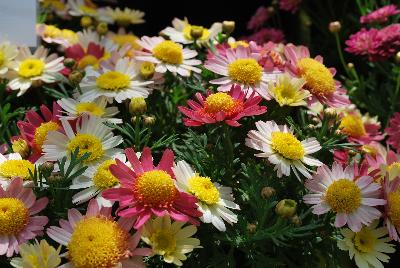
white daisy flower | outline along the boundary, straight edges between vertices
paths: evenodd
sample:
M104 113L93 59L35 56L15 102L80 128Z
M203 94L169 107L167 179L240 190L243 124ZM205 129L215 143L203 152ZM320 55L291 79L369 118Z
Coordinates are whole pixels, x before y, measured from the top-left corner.
M5 190L14 178L20 178L24 181L24 186L32 186L33 184L29 171L34 172L35 165L29 161L22 158L20 154L16 153L12 153L7 155L0 154L0 184Z
M123 142L122 136L113 136L112 129L103 124L106 121L102 118L90 116L84 113L76 125L76 133L66 118L60 118L65 133L54 131L50 131L42 147L43 149L43 157L45 161L56 161L64 157L69 157L72 152L79 148L79 157L86 153L90 153L90 155L84 162L85 165L89 166L96 166L102 163L106 160L112 158L116 155L122 153L122 149L114 148Z
M2 76L6 74L12 66L12 61L16 58L18 54L18 50L16 46L7 41L0 43L0 75Z
M233 202L232 189L229 187L225 187L211 181L209 177L205 177L198 175L186 161L180 161L174 165L173 170L176 180L177 187L181 190L186 192L194 196L199 200L197 204L198 210L204 214L199 218L206 223L211 223L220 231L226 231L226 227L224 223L224 220L230 224L237 223L237 215L229 209L240 209L238 205Z
M72 16L78 17L87 16L92 17L100 21L105 21L103 22L111 23L112 22L109 17L105 15L101 8L97 8L93 3L88 3L87 1L83 0L68 0L67 4L68 8L68 13Z
M151 37L143 36L141 40L137 40L137 44L148 51L138 51L135 53L139 56L134 57L138 60L150 62L156 64L155 72L163 73L167 72L167 70L173 73L177 73L182 76L190 76L191 71L198 73L202 70L194 66L201 65L201 61L193 58L197 56L197 52L183 47L179 44L161 37Z
M186 17L183 21L177 18L174 18L172 22L173 27L168 27L161 31L161 33L169 37L173 41L179 43L185 44L189 44L194 42L194 37L193 39L192 34L195 30L199 36L197 40L203 43L207 42L208 40L212 40L216 37L218 33L222 31L222 23L217 22L212 24L212 26L208 29L201 26L190 25Z
M32 54L28 47L21 47L18 55L13 65L13 69L15 72L15 78L10 81L7 85L13 90L19 90L18 96L22 95L35 83L42 81L45 83L52 83L58 80L59 73L64 67L63 63L64 57L59 57L55 54L48 56L48 50L41 46Z
M87 70L87 74L80 84L81 89L83 93L80 97L80 101L88 102L92 101L101 96L115 99L119 104L126 99L128 99L135 97L140 97L147 98L150 93L153 89L146 87L154 82L152 81L143 81L139 78L139 74L136 69L132 61L128 58L118 59L115 66L102 66L98 71L91 69Z
M108 122L117 124L122 123L122 119L113 117L120 112L117 107L107 107L107 98L103 97L99 97L91 102L85 102L79 99L68 98L64 98L57 101L57 102L65 112L65 115L60 116L60 118L65 118L68 120L73 120L79 118L83 114L88 114L99 117L104 118Z
M319 143L315 138L311 138L301 141L298 140L293 134L293 130L288 128L286 125L278 125L273 121L258 121L256 124L257 130L250 130L246 139L246 145L251 148L261 151L263 152L254 155L258 157L267 158L269 162L275 165L274 171L275 169L279 178L283 175L288 176L290 175L290 169L292 169L298 179L299 177L297 170L306 177L311 179L310 170L304 164L311 166L321 166L323 163L309 155L322 149Z
M109 7L104 8L106 9L101 10L101 14L102 13L109 18L108 19L110 22L118 24L119 26L126 27L130 25L131 24L141 24L145 22L143 18L145 14L145 13L139 10L136 10L125 7L122 11L118 6L115 10Z

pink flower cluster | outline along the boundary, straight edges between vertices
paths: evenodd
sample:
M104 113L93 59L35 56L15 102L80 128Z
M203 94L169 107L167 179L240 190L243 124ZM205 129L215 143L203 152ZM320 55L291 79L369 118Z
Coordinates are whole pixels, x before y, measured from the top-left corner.
M396 6L397 5L391 4L378 9L369 13L370 14L365 15L360 18L360 23L364 24L379 23L384 23L388 21L388 17L395 15L400 13L400 9L399 11Z
M263 44L269 41L276 43L280 43L285 42L285 38L284 34L280 29L272 28L263 28L258 31L247 37L245 38L249 41L253 41L257 43L258 44Z
M390 145L399 153L400 153L400 112L396 112L390 120L389 123L389 127L386 128L385 131L389 137L386 143Z
M294 13L297 11L302 0L280 0L279 3L279 7L281 10L288 11Z

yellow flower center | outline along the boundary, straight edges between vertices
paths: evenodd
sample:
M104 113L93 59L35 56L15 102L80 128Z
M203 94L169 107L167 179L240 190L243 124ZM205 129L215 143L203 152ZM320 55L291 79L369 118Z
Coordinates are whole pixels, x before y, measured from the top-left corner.
M60 36L61 34L61 30L53 25L48 25L45 27L44 36L46 37L55 38Z
M234 99L228 94L223 92L217 92L219 93L215 93L208 96L205 101L204 110L206 113L213 114L220 112L224 112L226 115L230 115L236 112L240 112L243 108L243 106L241 102Z
M69 258L75 268L105 268L116 267L119 262L129 256L128 243L129 236L127 232L120 228L118 224L114 221L104 217L91 217L83 219L77 223L67 247L69 251Z
M4 64L6 60L4 52L0 50L0 66L1 68Z
M45 67L45 63L42 60L29 58L21 62L19 65L18 75L24 78L30 78L34 77L39 76L43 73Z
M156 254L161 255L167 255L172 253L175 252L176 246L176 238L174 234L170 231L161 229L153 233L149 239L153 250Z
M155 57L160 60L167 63L172 64L181 64L183 61L183 51L181 46L174 42L169 40L162 42L154 47L152 51Z
M248 42L239 40L240 41L230 42L228 43L231 48L236 49L238 46L249 47L249 43Z
M29 169L33 174L34 170L34 165L30 162L28 160L18 159L10 159L0 163L0 176L9 180L13 179L18 177L24 180L29 180L30 178Z
M79 150L78 157L82 157L85 153L90 153L90 156L83 162L87 163L98 159L102 157L104 154L103 146L101 140L95 136L90 134L82 134L78 133L74 138L70 140L66 147L68 151L72 153L73 152L78 148L79 148Z
M61 37L65 39L72 44L74 44L78 42L78 38L77 34L73 31L68 29L63 29L61 32Z
M253 85L257 84L261 81L262 77L262 71L263 69L254 58L244 58L242 59L238 59L229 64L228 69L228 74L231 79L236 82L241 84L248 85Z
M89 102L81 102L76 105L76 111L78 115L80 115L84 113L88 113L92 115L100 117L104 115L105 111L105 110L97 105L97 104Z
M80 69L84 69L88 66L93 66L95 67L99 65L99 59L92 55L85 55L84 57L79 60L78 66Z
M362 152L364 152L366 154L373 155L371 156L376 156L378 152L376 148L370 145L363 145L361 148Z
M353 239L353 242L356 249L360 252L364 253L368 253L374 250L377 240L377 239L373 234L373 233L365 227L361 229L361 231L356 233Z
M153 170L142 173L137 179L133 190L135 195L136 199L141 201L145 206L154 207L170 207L175 200L177 196L178 192L174 184L174 180L172 178L167 172L160 170Z
M392 192L389 194L388 199L388 211L389 209L388 215L392 223L396 228L400 228L400 194L399 189L398 191Z
M80 10L84 13L88 15L95 15L97 11L96 10L96 9L90 7L85 5L81 5L80 7L79 5L79 10Z
M112 91L119 91L127 88L130 84L130 77L127 75L123 73L116 71L109 71L99 76L96 80L96 86L103 90Z
M396 177L400 174L400 162L394 162L388 166L387 169L388 173L391 174L393 173L395 178Z
M272 149L284 157L284 158L292 160L297 160L302 159L305 153L304 149L301 143L294 135L290 133L280 132L273 132L271 141L272 143L271 145Z
M366 133L363 122L361 117L357 115L348 114L341 119L341 122L339 127L341 130L341 132L349 136L357 138L364 136Z
M125 45L126 44L130 44L133 49L138 50L141 48L139 44L137 44L138 37L134 35L130 34L117 34L111 37L111 39L117 44L121 47Z
M60 128L59 124L53 121L48 121L50 122L41 123L41 125L35 129L34 140L34 145L37 150L40 151L42 150L43 143L44 143L46 139L49 132L52 131L56 131Z
M20 138L19 138L16 140L12 141L12 148L13 152L18 153L20 154L22 158L24 158L28 156L30 149L28 144L24 139Z
M23 230L28 221L29 217L29 212L28 210L22 201L16 198L0 198L0 235L4 236L5 235L14 235L18 233Z
M297 98L297 90L289 83L283 83L285 84L280 84L273 88L273 90L275 94L275 98L276 100L280 106L289 105L296 102L297 101L296 96Z
M194 36L198 38L195 38L202 41L208 40L210 34L209 30L201 26L189 25L189 24L185 26L183 30L183 36L188 40L194 40L193 34L196 34L200 37Z
M357 186L355 182L345 179L340 179L333 182L328 188L325 195L325 201L327 202L334 212L341 213L345 213L349 214L358 208L361 204L361 189Z
M304 58L299 60L297 64L298 67L302 76L306 81L306 87L313 95L322 96L326 96L331 94L335 92L336 88L335 82L331 73L327 67L323 64L313 59L309 58Z
M116 164L116 160L106 160L98 167L93 177L93 181L95 186L100 189L108 189L113 187L119 184L119 180L113 175L109 169L110 165Z
M204 177L196 175L188 180L188 189L190 193L194 195L201 201L209 205L211 205L216 204L219 200L220 199L220 195L218 190L211 181L209 177Z
M148 79L152 78L155 72L155 67L153 63L149 62L143 62L140 67L140 74L144 79Z

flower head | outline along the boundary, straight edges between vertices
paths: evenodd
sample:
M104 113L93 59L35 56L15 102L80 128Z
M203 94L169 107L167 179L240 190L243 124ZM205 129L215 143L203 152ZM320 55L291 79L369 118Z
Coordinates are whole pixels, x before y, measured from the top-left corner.
M39 36L41 37L44 42L49 43L59 44L65 47L72 45L78 42L78 35L73 31L69 29L60 29L53 25L39 24L36 27L36 31Z
M37 240L32 244L27 243L19 245L19 253L22 257L16 257L12 259L10 264L14 267L19 268L34 268L38 267L43 268L57 268L61 263L60 252L61 248L59 246L57 250L48 244L46 240L42 239L39 244Z
M384 197L387 202L385 208L385 222L390 238L396 241L400 241L400 235L399 237L400 229L400 177L390 180L389 176L385 176L383 184ZM400 169L400 163L397 163L398 165L397 169Z
M387 22L389 17L400 13L400 10L398 10L396 5L392 4L381 7L361 17L360 18L360 23L364 24L379 23L383 23Z
M250 30L256 30L262 27L265 22L269 19L270 15L270 14L267 8L263 6L260 6L256 11L255 13L248 22L247 25L247 29Z
M307 105L306 99L312 96L307 90L302 89L305 83L305 80L300 78L301 79L292 77L285 73L285 74L279 76L275 84L271 82L268 89L269 95L262 91L258 91L260 95L265 98L271 96L281 106L298 106Z
M35 165L31 162L22 158L20 154L16 153L12 153L8 155L4 155L0 153L0 183L1 187L6 187L10 184L13 179L18 178L22 179L25 185L29 185L32 184L31 175L30 177L30 172L34 172Z
M13 60L17 57L18 53L18 50L16 46L7 41L3 41L5 42L0 43L0 76L6 75L8 72L13 66Z
M300 3L301 5L302 0L279 0L279 7L281 10L288 11L294 13L298 10Z
M110 8L111 7L106 7L104 11L103 10L104 15L109 17L109 20L113 23L115 23L120 26L125 27L129 26L131 24L140 24L146 22L143 18L145 14L144 12L126 7L122 10L118 7L114 9Z
M396 112L389 121L389 125L385 130L385 132L388 136L388 140L385 142L389 145L399 153L400 153L400 112Z
M249 36L247 36L245 40L257 42L256 43L261 45L269 41L276 43L280 43L285 42L285 36L282 30L274 28L263 28Z

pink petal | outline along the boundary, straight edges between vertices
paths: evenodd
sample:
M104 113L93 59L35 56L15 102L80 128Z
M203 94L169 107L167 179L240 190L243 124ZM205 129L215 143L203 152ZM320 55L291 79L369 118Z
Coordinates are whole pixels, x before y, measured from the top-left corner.
M141 162L143 167L144 172L149 171L154 169L153 161L152 157L151 150L149 147L145 147L142 152L141 158Z

